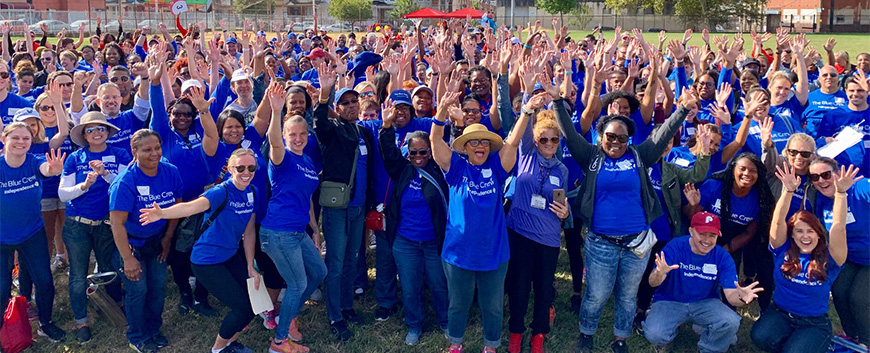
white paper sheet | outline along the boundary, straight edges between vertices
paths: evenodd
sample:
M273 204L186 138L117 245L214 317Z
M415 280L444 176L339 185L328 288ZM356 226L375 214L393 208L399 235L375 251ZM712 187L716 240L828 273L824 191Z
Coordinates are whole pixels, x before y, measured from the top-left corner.
M274 307L270 297L266 289L265 283L261 280L259 290L254 289L254 278L248 278L247 281L248 293L252 308L255 315L274 309Z
M863 132L858 131L850 126L842 128L841 132L834 136L836 140L822 147L817 152L819 156L834 158L844 151L860 142L863 138Z

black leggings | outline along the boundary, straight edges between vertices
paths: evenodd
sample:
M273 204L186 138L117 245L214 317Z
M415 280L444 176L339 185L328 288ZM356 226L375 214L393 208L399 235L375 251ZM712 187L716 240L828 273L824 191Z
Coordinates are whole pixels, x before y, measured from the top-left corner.
M523 333L526 329L524 321L528 307L531 291L534 289L533 318L531 323L532 335L549 333L549 309L553 301L555 294L553 283L560 248L547 246L534 241L518 233L512 229L508 229L509 241L511 252L506 279L508 291L510 316L509 321L509 329L511 333Z
M658 241L652 247L648 263L639 286L637 294L637 311L646 312L649 308L651 304L651 301L657 287L650 286L649 279L651 272L655 267L655 262L656 254L662 251L665 246L669 241Z
M832 286L833 301L841 322L842 327L847 336L858 339L863 344L870 345L870 297L866 292L870 286L870 266L862 265L847 261Z
M564 229L564 232L566 248L569 258L570 269L572 276L572 285L574 293L581 293L582 289L582 282L584 267L583 249L585 241L585 239L581 234L582 222L579 218L573 218L574 227Z
M246 327L254 317L249 299L247 288L247 281L248 275L246 262L237 252L229 259L221 263L210 265L202 265L192 264L193 273L217 299L232 310L223 318L219 331L220 338L229 339Z

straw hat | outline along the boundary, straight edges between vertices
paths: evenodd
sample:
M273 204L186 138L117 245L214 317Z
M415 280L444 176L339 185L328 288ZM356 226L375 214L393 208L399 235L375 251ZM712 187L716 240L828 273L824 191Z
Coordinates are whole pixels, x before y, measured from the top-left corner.
M488 130L484 125L477 123L468 126L464 129L462 135L455 139L452 146L455 151L461 152L465 152L465 144L470 140L490 140L490 152L498 151L503 146L503 141L500 136Z
M84 130L86 125L95 123L103 125L108 128L106 140L107 140L120 130L119 128L108 122L106 116L100 112L93 111L84 114L80 120L80 123L71 129L70 134L71 140L76 144L83 147L87 147L88 143L84 136Z

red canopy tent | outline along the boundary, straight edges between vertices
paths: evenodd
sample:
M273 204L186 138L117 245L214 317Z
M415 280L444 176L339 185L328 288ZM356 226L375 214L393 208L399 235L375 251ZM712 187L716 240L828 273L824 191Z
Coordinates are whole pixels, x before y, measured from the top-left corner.
M434 9L428 8L425 8L409 13L402 17L406 19L415 18L444 18L446 15L446 13Z
M465 18L469 16L472 18L482 18L484 12L482 11L470 8L467 8L458 10L445 14L445 18Z

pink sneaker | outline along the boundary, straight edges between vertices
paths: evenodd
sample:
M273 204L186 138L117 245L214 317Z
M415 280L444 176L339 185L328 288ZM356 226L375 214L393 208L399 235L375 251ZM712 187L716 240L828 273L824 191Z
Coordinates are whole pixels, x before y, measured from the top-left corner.
M259 315L263 318L263 324L266 329L270 330L274 330L277 326L276 317L276 313L274 309L272 310L263 312Z
M28 315L28 319L30 320L34 320L38 319L38 311L30 301L29 300L26 304L26 311Z
M448 350L449 353L462 353L463 349L462 345L460 344L454 344L450 346Z

